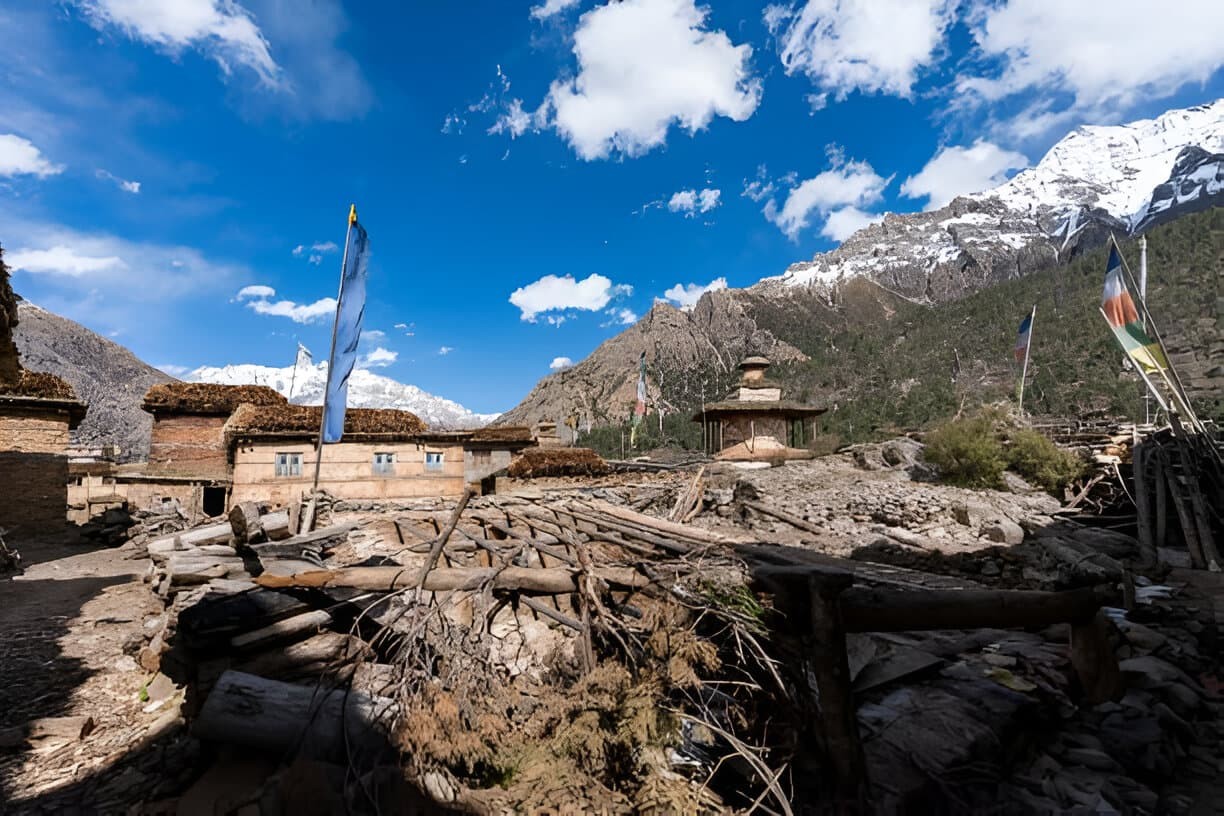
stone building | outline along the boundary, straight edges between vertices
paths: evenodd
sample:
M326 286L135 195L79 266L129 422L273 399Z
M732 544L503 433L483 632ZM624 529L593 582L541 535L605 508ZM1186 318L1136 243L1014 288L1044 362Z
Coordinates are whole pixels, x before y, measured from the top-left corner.
M407 411L348 408L342 442L323 446L319 487L338 498L378 501L462 494L465 482L464 443L470 432L428 432L420 419ZM231 505L244 501L267 501L280 505L292 503L311 490L321 416L321 407L288 405L242 405L224 426L231 475Z
M751 355L738 366L742 372L740 384L723 401L707 404L692 420L702 424L705 451L719 459L735 461L773 461L811 457L807 447L815 432L814 418L827 410L783 399L782 384L767 379L765 373L770 365L769 359Z
M74 390L67 382L53 375L19 370L14 381L0 384L0 529L4 530L10 542L64 531L67 509L69 434L85 418L86 406L77 400Z
M537 444L537 436L526 426L495 426L476 430L470 433L464 443L465 481L469 484L482 482L508 467L515 454ZM489 488L483 492L492 492L492 484ZM555 431L555 425L550 430Z
M117 492L125 495L133 507L153 507L164 502L177 501L182 509L192 515L216 516L227 511L230 482L229 464L224 426L240 405L287 406L287 401L281 394L265 386L173 382L156 385L146 393L142 408L154 416L148 462L120 468L115 480Z

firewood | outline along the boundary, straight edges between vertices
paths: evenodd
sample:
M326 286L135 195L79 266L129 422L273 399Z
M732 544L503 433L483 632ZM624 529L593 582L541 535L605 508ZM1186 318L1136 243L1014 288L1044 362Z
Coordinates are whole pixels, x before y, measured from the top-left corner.
M305 757L348 761L351 755L383 750L389 745L384 729L394 708L393 700L346 690L324 692L314 687L293 685L231 670L224 673L209 694L193 725L193 734L201 740L245 746L277 757L296 751Z
M575 572L565 568L542 569L517 567L493 568L437 568L431 571L423 588L429 591L472 590L490 582L494 589L519 591L537 594L566 594L576 591ZM321 570L288 576L261 575L255 580L258 585L270 588L299 587L349 587L366 590L389 591L418 585L412 569L404 567L351 567L334 570ZM597 577L621 586L640 587L649 584L646 578L629 569L604 568L594 571Z
M256 589L242 594L223 596L207 596L197 603L182 610L178 616L178 633L193 648L216 642L227 642L233 635L265 626L307 611L309 605L289 595L265 589Z
M265 536L269 541L278 541L292 537L290 512L287 508L260 516L260 524Z
M287 639L300 634L326 626L332 622L332 616L324 610L313 610L269 625L255 630L234 636L230 642L235 649L250 649L262 647L271 642Z
M256 543L263 540L263 530L260 520L260 507L254 502L247 501L237 504L230 511L228 516L234 538L239 544Z
M438 538L433 544L417 578L417 588L424 588L427 577L436 564L448 539L454 530L465 508L474 494L472 487L467 487L461 496L446 526L440 533Z
M349 635L333 632L322 632L301 642L263 652L235 665L235 670L264 677L274 678L309 665L335 663L359 655L367 649L363 642Z

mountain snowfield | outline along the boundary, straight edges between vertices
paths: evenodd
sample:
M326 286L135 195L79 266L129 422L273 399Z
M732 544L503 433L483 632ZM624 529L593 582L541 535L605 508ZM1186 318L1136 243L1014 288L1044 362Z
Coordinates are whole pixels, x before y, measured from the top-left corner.
M1198 209L1224 194L1224 107L1223 99L1200 106L1170 111L1156 118L1122 125L1080 127L1056 143L1038 163L994 189L961 197L934 212L886 216L883 222L860 229L836 249L791 266L784 273L756 284L766 294L778 294L777 287L826 286L864 274L905 296L927 301L944 300L968 281L959 279L940 290L945 271L955 279L968 265L983 271L988 280L994 267L1027 250L1033 263L1055 259L1074 244L1074 238L1088 226L1124 233L1148 227L1171 209Z
M481 427L496 419L500 414L478 414L451 400L433 395L413 385L405 384L366 369L356 368L350 377L348 391L348 406L362 408L389 408L413 412L433 429L463 429ZM326 361L314 364L308 351L300 346L295 365L281 368L251 364L236 364L219 367L199 367L186 376L189 381L232 385L263 385L273 388L296 404L322 405L328 366Z

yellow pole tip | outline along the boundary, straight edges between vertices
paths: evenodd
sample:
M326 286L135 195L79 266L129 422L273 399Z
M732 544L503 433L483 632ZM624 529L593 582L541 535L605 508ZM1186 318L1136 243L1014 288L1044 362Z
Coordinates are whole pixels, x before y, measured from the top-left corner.
M351 204L348 219L349 224L354 224L357 220L357 214L355 204Z

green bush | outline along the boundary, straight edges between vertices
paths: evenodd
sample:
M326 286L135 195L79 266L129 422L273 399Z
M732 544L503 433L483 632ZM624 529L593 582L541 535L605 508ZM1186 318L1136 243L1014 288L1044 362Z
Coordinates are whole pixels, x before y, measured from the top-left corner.
M1023 429L1010 432L1006 454L1008 466L1022 477L1057 497L1068 484L1083 474L1084 464L1075 454L1061 449L1043 435L1033 430Z
M1007 462L993 424L987 417L955 420L940 427L928 434L925 440L925 460L938 467L943 480L963 487L998 488L1002 486L1002 478Z

